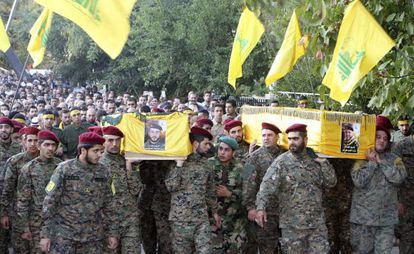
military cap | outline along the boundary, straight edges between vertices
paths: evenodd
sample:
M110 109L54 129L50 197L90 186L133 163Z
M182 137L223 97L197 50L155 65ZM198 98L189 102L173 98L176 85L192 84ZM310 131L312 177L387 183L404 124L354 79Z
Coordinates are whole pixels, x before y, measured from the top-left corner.
M262 129L265 129L270 130L276 133L277 134L281 133L280 129L275 125L269 123L263 122L262 125Z
M38 128L31 126L27 127L25 127L19 130L19 134L24 135L36 135L41 131Z
M20 113L18 113L13 116L13 120L15 120L23 124L24 124L26 123L26 119L24 115Z
M79 137L79 145L103 145L105 141L105 139L97 134L93 132L84 132L86 133L82 133Z
M212 126L214 125L213 123L210 119L206 119L202 118L204 119L200 119L196 121L196 125L200 127L202 127L204 125L208 125Z
M39 140L50 140L55 142L58 143L60 142L56 135L52 132L48 130L42 130L40 131L39 131L37 135Z
M342 126L343 129L348 130L354 131L353 126L351 123L344 123Z
M227 122L224 127L224 128L226 131L230 131L233 128L239 126L241 127L242 126L242 122L238 120L232 120L228 122Z
M398 122L399 126L401 124L409 124L409 119L408 115L403 115L398 118Z
M305 96L300 96L298 100L299 103L304 103L308 102L308 98Z
M209 139L210 140L214 139L213 138L212 134L208 131L199 127L195 126L191 128L190 133L190 139L193 140L193 138L192 137L196 135L203 136Z
M291 126L287 128L285 132L288 134L290 132L307 132L307 125L303 124L295 124L291 125Z
M14 126L13 123L9 118L5 117L0 117L0 124L6 124L12 127Z
M162 131L162 127L159 125L155 123L151 123L149 126L150 130L151 128L156 129L157 129L161 131Z
M103 133L104 135L108 135L117 136L123 138L124 136L123 132L118 128L114 126L107 126L103 128Z
M233 150L237 150L239 147L238 143L237 142L234 138L227 136L221 136L218 141L221 142L225 143L230 146Z
M88 131L91 132L93 132L101 136L103 136L103 134L102 127L100 126L90 126L92 127L88 127Z
M151 112L156 113L164 113L165 111L166 110L156 107L158 108L152 108Z

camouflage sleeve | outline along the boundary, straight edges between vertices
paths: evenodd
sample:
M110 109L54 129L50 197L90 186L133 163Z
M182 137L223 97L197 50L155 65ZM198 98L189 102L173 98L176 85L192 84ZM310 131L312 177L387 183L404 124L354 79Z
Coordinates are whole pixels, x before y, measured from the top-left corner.
M278 194L278 190L280 183L281 165L279 161L280 160L275 160L271 165L267 171L260 185L259 192L257 193L256 200L256 206L257 210L265 210L270 196L273 195Z
M135 196L139 196L140 193L143 188L143 184L141 180L139 169L139 165L136 165L131 171L127 171L127 182L129 189L130 193Z
M399 141L401 142L398 142L391 146L393 147L391 148L393 153L399 157L402 158L403 150L404 146L403 145L403 141Z
M17 184L17 180L18 176L17 175L16 169L17 168L13 167L12 158L11 158L6 162L5 167L6 174L5 172L4 186L1 197L0 206L0 215L1 217L6 216L8 216L8 213L11 208L12 199L13 199L15 193L15 189Z
M60 163L55 170L46 188L46 195L43 201L43 207L41 215L43 224L42 229L40 234L42 238L51 238L51 229L53 225L53 218L57 211L57 206L59 202L63 192L62 191L64 179L64 166Z
M374 174L374 173L378 166L377 163L370 161L361 160L357 160L355 163L351 173L351 177L354 184L357 188L362 188L366 186L371 180Z
M207 181L207 204L208 208L213 214L218 212L217 195L216 197L214 178L214 173L213 169L209 169L209 173Z
M396 157L383 165L382 170L388 182L398 185L401 184L405 179L407 176L407 172L405 168L404 164L401 158L400 157Z
M26 164L22 169L19 177L18 178L16 198L17 202L16 205L17 219L15 223L17 228L17 232L30 232L29 223L29 216L31 211L30 207L32 192L32 188L30 172L30 165Z
M231 194L230 198L231 202L238 203L242 204L243 192L243 180L241 174L243 169L242 167L239 169L237 169L238 174L236 178L236 183L235 187L231 190Z
M247 210L247 211L255 209L255 203L257 190L260 183L258 183L258 179L256 167L250 162L249 161L245 164L245 168L244 170L248 172L243 179L243 197L242 204Z
M109 236L113 236L118 237L118 226L120 222L117 215L119 207L117 207L116 199L112 197L115 195L116 191L113 186L113 179L108 175L108 185L106 189L105 187L105 193L103 193L104 197L103 212L103 224L106 231Z
M331 188L335 186L337 182L337 177L336 179L335 171L333 167L328 160L324 160L324 161L320 163L321 169L321 173L323 180L323 186L328 187L326 188Z
M176 166L170 170L167 176L166 175L165 184L167 189L170 193L175 192L176 192L181 189L180 188L182 184L182 176L184 169L184 167L178 167Z

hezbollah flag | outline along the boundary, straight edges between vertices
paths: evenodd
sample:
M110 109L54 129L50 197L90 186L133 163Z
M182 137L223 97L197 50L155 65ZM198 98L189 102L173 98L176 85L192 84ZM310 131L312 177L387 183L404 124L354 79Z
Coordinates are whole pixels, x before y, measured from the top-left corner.
M344 17L340 29L332 61L322 82L325 85L330 88L330 97L344 105L348 101L352 91L356 88L357 82L369 72L395 44L395 43L377 22L360 1L356 0L346 8Z
M98 45L102 49L114 60L121 52L123 47L127 40L130 29L129 19L131 12L136 0L50 0L34 0L39 4L47 8L51 11L67 18L81 27Z
M283 77L289 72L290 72L298 59L305 54L307 44L302 37L301 33L298 19L295 10L294 10L287 29L284 38L283 42L269 72L265 80L266 85L268 86Z
M263 25L253 12L248 9L249 8L245 8L240 18L236 34L233 45L229 66L228 81L235 89L236 85L236 79L242 76L242 66L244 62L260 39L265 30Z
M31 38L27 49L29 53L34 61L33 67L37 66L42 62L46 48L47 39L50 31L52 21L53 13L49 9L45 8L44 9L39 17L36 21L31 30L30 29Z
M11 47L10 42L8 37L3 23L0 17L0 51L5 52Z

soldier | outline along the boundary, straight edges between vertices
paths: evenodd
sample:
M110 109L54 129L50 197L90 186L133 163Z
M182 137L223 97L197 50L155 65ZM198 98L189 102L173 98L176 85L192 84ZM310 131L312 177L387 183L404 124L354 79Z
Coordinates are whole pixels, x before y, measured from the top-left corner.
M391 142L393 143L397 143L402 140L406 137L410 136L412 134L412 130L410 129L409 120L408 116L400 116L398 120L398 131L393 132Z
M400 243L399 245L401 254L409 254L414 253L414 182L414 135L406 137L399 142L393 145L392 150L397 156L401 157L404 163L407 173L407 177L400 187L398 195L399 201L399 211L400 219L398 229L400 236Z
M11 235L12 245L16 253L28 253L30 249L27 241L23 240L17 230L15 222L15 212L16 197L17 181L21 171L21 168L27 163L39 155L39 151L37 145L38 138L37 137L38 129L34 127L25 127L19 131L22 136L22 144L25 151L11 157L6 163L6 172L1 202L1 223L3 228L9 229L11 223Z
M141 244L139 238L139 214L137 209L138 205L138 196L142 188L142 184L139 176L139 172L126 166L125 158L120 154L121 140L124 136L122 132L117 127L111 126L101 128L105 139L105 151L100 161L105 166L110 170L111 175L116 192L113 198L118 213L119 227L119 244L118 249L113 251L113 253L131 254L135 253L139 254L141 251ZM112 253L109 249L107 252Z
M70 115L72 123L63 129L62 138L61 142L63 147L63 158L66 160L71 159L76 157L77 151L78 141L78 137L83 133L88 132L88 127L92 126L88 123L81 121L80 109L75 108L70 111Z
M329 253L329 246L327 238L327 232L322 204L322 188L335 186L336 182L336 178L334 170L327 160L309 154L306 148L307 142L307 134L306 125L300 124L295 124L287 128L289 151L279 156L272 164L267 171L260 186L256 199L256 210L257 208L256 221L262 228L267 220L267 210L270 205L269 201L272 195L277 195L279 200L279 222L282 233L280 241L283 253Z
M218 139L218 149L217 156L209 159L208 162L208 167L214 171L214 180L216 187L216 194L218 198L218 214L221 220L221 227L216 233L216 237L222 240L219 246L215 246L215 251L220 251L220 253L240 253L244 250L246 238L245 228L247 223L247 214L246 210L242 204L242 194L243 178L242 180L243 165L234 158L235 151L238 149L238 143L234 138L223 136Z
M53 112L49 110L45 110L41 112L38 114L40 129L43 130L47 130L51 131L56 135L59 140L63 140L63 132L62 130L58 128L53 126L55 120L55 116ZM56 152L56 156L62 157L63 153L63 147L59 146Z
M187 157L186 161L177 161L177 165L169 173L165 181L166 186L171 195L171 207L169 217L171 222L172 238L172 247L174 253L212 253L210 226L208 215L208 209L211 209L214 218L218 219L217 210L217 205L214 192L213 171L206 167L206 158L202 156L209 150L211 141L213 137L208 131L198 127L191 127L190 137L193 147L193 153Z
M24 165L18 179L16 199L16 211L17 215L16 224L16 231L21 233L21 238L29 242L31 253L42 253L39 244L40 240L41 220L41 213L43 200L46 194L45 188L54 170L61 161L59 158L54 157L54 155L59 143L58 139L54 133L50 131L45 130L38 133L38 140L37 147L39 151L39 156Z
M249 145L248 143L244 141L242 122L237 120L230 120L225 124L224 128L227 132L229 137L230 137L236 140L238 144L238 148L234 155L234 158L243 162L245 158L246 154L247 156L249 152Z
M94 133L89 132L79 135L78 157L59 164L52 176L46 188L47 193L43 203L41 239L40 243L42 251L53 253L101 253L103 248L105 233L107 233L108 247L114 250L117 246L117 226L119 222L116 217L116 208L112 202L112 196L116 191L111 192L111 182L109 170L99 162L103 152L105 139Z
M149 125L147 134L146 141L144 144L144 148L150 150L164 150L165 148L165 141L162 137L162 131L163 131L161 126L155 123Z
M4 181L5 177L6 169L5 165L7 160L11 157L21 152L22 150L21 144L11 140L11 135L13 131L13 123L9 118L5 117L0 117L0 193L4 192L3 191ZM5 253L7 252L9 240L8 239L8 231L2 228L0 230L0 253Z
M257 227L255 222L256 212L255 202L257 193L263 178L267 170L275 159L282 153L284 152L278 145L280 129L275 125L268 123L262 123L262 140L263 146L247 156L245 167L248 172L248 175L244 181L243 196L243 204L246 208L248 212L249 225L246 230L248 238L247 248L246 252L257 254L258 248L262 254L274 254L278 253L279 228L278 215L278 202L276 196L272 196L267 209L267 221L264 226L264 228Z
M407 174L401 158L390 152L390 142L391 136L390 131L384 123L384 117L377 117L375 150L369 149L366 154L367 161L359 160L355 164L351 174L353 182L355 187L353 192L351 214L350 218L351 226L351 242L353 249L353 253L391 253L393 247L394 233L394 225L398 223L398 209L397 186L403 182Z
M209 131L211 132L212 128L214 124L213 123L210 119L201 119L197 120L195 124L199 127Z

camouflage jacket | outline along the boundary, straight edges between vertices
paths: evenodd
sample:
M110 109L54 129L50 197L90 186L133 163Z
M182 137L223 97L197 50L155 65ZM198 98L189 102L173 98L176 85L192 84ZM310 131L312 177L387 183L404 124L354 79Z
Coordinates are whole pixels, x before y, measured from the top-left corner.
M2 193L3 192L4 182L6 172L6 168L5 165L7 161L9 158L22 152L22 148L21 144L13 141L9 143L6 143L0 142L0 193Z
M23 166L21 173L18 179L16 198L16 211L17 215L16 226L18 232L30 232L32 228L36 228L38 232L41 227L41 214L43 202L46 195L45 187L50 180L50 178L58 164L63 161L57 158L45 161L37 157Z
M394 145L395 144L401 141L407 137L412 136L410 135L406 136L399 130L394 132L393 131L391 141Z
M228 166L223 166L219 159L215 157L212 158L208 159L208 167L214 171L214 182L215 186L224 185L231 192L231 196L226 198L222 197L218 197L218 213L222 218L225 217L230 220L240 218L246 218L247 213L242 203L243 184L243 180L242 175L244 171L244 166L233 158Z
M279 202L280 228L286 228L290 227L298 229L305 229L316 228L326 223L322 203L322 191L323 187L334 187L337 181L334 169L328 161L323 162L320 164L310 157L305 151L300 154L295 154L289 151L279 156L272 164L267 171L260 186L259 192L256 197L256 207L260 210L267 210L270 206L269 201L271 196L276 194L278 198Z
M77 159L72 159L59 164L52 176L46 188L47 195L44 200L43 205L42 216L43 226L41 234L41 238L48 238L52 235L80 242L96 241L104 239L104 232L108 232L109 235L118 236L118 223L116 213L116 206L112 203L111 181L110 172L104 165L100 164L95 165L82 163Z
M17 183L22 167L31 160L38 156L32 156L26 152L22 152L13 156L6 162L5 169L6 170L4 182L4 186L2 194L1 203L1 216L10 216L9 213L14 211L14 206L16 203L16 195Z
M249 154L249 144L243 140L240 144L239 142L239 149L237 149L234 153L234 158L239 161L243 163L245 162L246 156L250 155Z
M351 213L350 218L350 222L358 224L373 226L384 226L398 224L398 217L397 210L398 200L397 193L399 184L401 184L407 175L403 164L401 158L390 152L380 154L381 163L378 163L370 161L360 160L356 162L351 173L352 179L355 187L353 191Z
M275 159L283 152L278 146L270 148L262 147L247 156L245 166L247 175L244 180L243 197L243 204L249 212L249 210L255 209L256 194L259 190L262 180L267 170ZM269 212L272 211L277 214L278 205L277 198L274 194L269 201L269 206L272 206L272 209L268 209Z
M124 157L119 154L115 155L105 152L100 161L104 166L109 169L112 179L112 190L115 194L113 198L114 200L114 204L116 205L119 218L118 218L121 222L132 215L138 216L138 196L142 189L142 184L139 173L139 168L135 167L130 173L126 169L126 162Z
M208 221L208 209L210 208L213 212L217 212L214 183L213 180L213 171L209 168L205 166L207 162L205 158L194 152L193 154L189 155L182 167L176 167L171 169L165 181L166 186L171 195L171 206L169 216L169 221L189 221L193 222Z
M402 158L404 164L407 172L407 176L404 182L400 185L399 194L399 201L405 205L414 208L414 201L413 203L414 197L414 136L409 136L397 143L392 147L392 151L399 157Z

